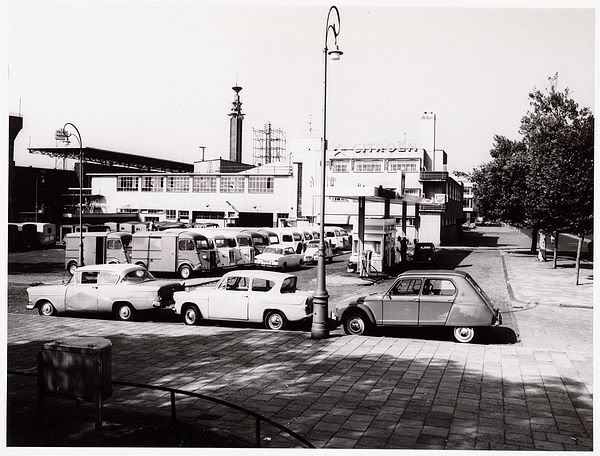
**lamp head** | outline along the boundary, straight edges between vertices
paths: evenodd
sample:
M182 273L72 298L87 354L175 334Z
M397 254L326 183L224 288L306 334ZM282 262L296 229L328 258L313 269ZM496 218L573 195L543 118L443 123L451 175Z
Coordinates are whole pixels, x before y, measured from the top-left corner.
M336 49L330 50L329 49L328 53L332 61L339 61L341 56L343 53L336 45Z

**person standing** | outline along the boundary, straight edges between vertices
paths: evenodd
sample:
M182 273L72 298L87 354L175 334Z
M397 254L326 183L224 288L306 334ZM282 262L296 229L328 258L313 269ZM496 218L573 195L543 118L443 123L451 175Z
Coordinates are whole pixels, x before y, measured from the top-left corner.
M540 230L539 234L538 249L538 261L546 261L546 234Z
M407 261L407 249L408 249L406 237L402 237L400 241L400 246L401 262L404 263Z

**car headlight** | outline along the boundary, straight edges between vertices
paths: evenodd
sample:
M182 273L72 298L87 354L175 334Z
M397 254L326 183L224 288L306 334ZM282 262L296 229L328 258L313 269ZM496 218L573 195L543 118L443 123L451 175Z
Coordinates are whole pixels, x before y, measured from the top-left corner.
M277 265L280 263L276 260L273 260L269 263L272 265Z

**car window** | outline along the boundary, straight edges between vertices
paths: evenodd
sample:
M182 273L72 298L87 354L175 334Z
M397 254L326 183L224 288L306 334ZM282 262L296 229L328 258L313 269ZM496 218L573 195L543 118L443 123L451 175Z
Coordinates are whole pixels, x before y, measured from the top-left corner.
M225 285L225 289L231 291L248 291L248 278L241 276L231 276L226 279Z
M286 254L294 254L295 252L295 250L293 248L289 247L287 247L284 252Z
M258 236L253 236L252 239L253 244L256 245L264 245L264 241L262 237Z
M258 278L254 278L252 282L252 291L255 291L266 292L270 290L274 287L275 283L275 282L269 280Z
M279 243L279 239L278 236L274 235L270 235L268 236L270 244L277 244Z
M302 237L297 233L293 233L293 237L294 241L301 241L302 239Z
M202 250L209 249L209 243L207 239L200 239L196 240L196 246L197 250Z
M118 250L122 249L122 244L120 240L118 239L108 239L107 242L107 249L112 250Z
M122 278L122 283L139 283L148 281L155 280L154 276L149 272L145 269L141 268L129 272Z
M237 244L240 246L250 246L250 242L251 242L249 238L242 237L238 237L237 240Z
M283 249L275 247L267 247L264 249L264 253L268 253L281 254L279 255L283 254Z
M395 296L408 295L418 295L421 285L422 279L404 279L397 282L391 290L390 294Z
M289 277L283 280L280 292L283 293L294 293L296 290L296 286L297 278L295 277Z
M284 234L282 237L282 241L285 242L292 242L293 240L292 235L288 234Z
M230 247L236 247L237 245L236 240L232 238L228 238L227 241L227 246Z
M444 279L426 279L424 283L422 295L444 296L453 296L456 290L454 284L450 280Z
M327 237L333 237L335 236L334 232L328 231L327 231L325 235Z
M98 276L98 284L111 284L111 285L116 283L118 279L118 274L114 272L110 271L100 271L100 272Z
M81 276L81 284L97 284L98 278L98 271L82 271Z
M182 239L184 240L179 240L178 245L178 249L181 251L190 251L195 250L193 240L189 239Z
M213 240L217 248L223 248L227 247L227 241L223 238L217 238Z

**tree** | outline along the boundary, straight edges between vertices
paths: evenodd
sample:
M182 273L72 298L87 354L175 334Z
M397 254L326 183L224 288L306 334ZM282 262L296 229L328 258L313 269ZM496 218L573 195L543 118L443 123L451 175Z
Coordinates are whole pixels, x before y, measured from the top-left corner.
M593 213L593 116L588 108L582 108L572 99L568 87L561 91L557 89L558 75L549 78L550 86L543 91L535 90L529 94L530 110L522 119L519 132L523 135L523 141L527 149L529 168L527 179L527 192L526 217L548 232L554 232L555 244L554 267L556 267L559 233L570 232L577 234L581 238L592 229Z

